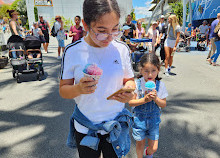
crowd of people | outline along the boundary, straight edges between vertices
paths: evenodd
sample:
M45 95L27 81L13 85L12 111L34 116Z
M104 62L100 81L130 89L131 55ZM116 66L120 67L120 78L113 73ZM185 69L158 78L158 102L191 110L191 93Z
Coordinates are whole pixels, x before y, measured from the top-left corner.
M121 41L117 39L121 32L119 26L119 20L121 16L120 10L116 0L85 0L83 6L83 27L80 25L81 21L80 15L75 17L75 25L70 28L68 37L72 37L72 43L65 46L64 40L65 36L64 23L61 16L56 16L52 29L46 20L40 14L38 22L34 22L31 30L31 34L39 38L43 44L45 53L48 53L49 36L52 31L58 42L58 59L62 59L61 66L59 92L62 97L68 99L74 99L76 103L74 112L70 121L70 131L67 144L71 147L77 147L80 158L99 158L102 152L104 158L110 157L114 158L126 156L130 148L130 143L129 128L132 128L132 135L136 142L136 152L138 158L143 158L143 151L147 158L152 158L158 148L160 116L161 116L161 108L166 107L166 99L168 95L166 88L159 75L161 64L165 63L165 73L167 76L170 74L173 61L173 57L179 43L181 30L177 16L173 14L169 16L166 23L163 14L158 22L153 22L147 33L142 26L142 22L138 19L136 27L133 23L131 15L127 16L122 28L123 34L121 37ZM219 55L220 47L220 13L208 28L206 20L198 29L193 29L190 23L185 31L186 35L192 38L195 30L206 37L210 38L211 44L210 53L207 60L214 66ZM147 44L149 53L144 54L141 58L139 64L139 77L135 79L129 53L133 53L137 44L130 41L131 38L141 39L146 37L153 40ZM16 35L21 36L21 29L17 22L18 14L15 10L8 11L10 18L9 27L12 35ZM95 63L102 71L100 79L95 79L93 75L89 76L83 72L86 66ZM122 88L125 89L133 89L133 91L118 93L113 96L111 101L105 98ZM155 84L154 90L146 90L145 84L150 81ZM132 112L128 111L125 107L126 102L133 108ZM160 61L155 51L160 46ZM145 150L145 145L146 139L148 147ZM132 48L128 50L127 44ZM217 52L215 52L217 45ZM61 51L63 52L62 58Z

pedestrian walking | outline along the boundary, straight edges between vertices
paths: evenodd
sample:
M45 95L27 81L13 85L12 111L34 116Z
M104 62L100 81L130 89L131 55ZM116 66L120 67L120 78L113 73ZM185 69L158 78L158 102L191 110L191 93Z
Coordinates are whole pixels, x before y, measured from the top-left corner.
M57 37L58 45L58 55L57 59L61 59L61 48L63 53L64 52L65 44L64 42L65 36L63 22L61 16L60 17L59 15L55 17L56 22L55 22L54 26L55 24L55 31L57 34L56 39Z
M218 35L215 37L215 41L216 49L217 49L216 53L211 56L212 57L207 60L211 63L209 64L213 64L211 65L216 66L216 62L219 56L220 52L220 21L216 26L214 32L215 33ZM213 63L212 61L213 59Z
M166 98L168 95L165 85L158 76L160 69L160 62L158 57L153 53L149 53L142 56L140 62L140 72L141 76L136 81L136 88L135 95L133 100L129 101L130 106L134 107L133 111L134 115L133 136L136 141L136 148L137 158L143 158L143 154L145 146L146 138L148 142L148 146L146 150L145 149L146 158L152 158L154 153L158 150L159 129L159 125L161 121L160 117L161 113L161 108L166 107ZM155 89L151 91L146 90L145 85L149 81L153 81L156 85Z
M136 39L142 39L146 33L145 34L145 30L142 26L142 22L139 20L138 19L137 24L136 35Z
M148 42L148 47L149 53L155 53L155 47L158 45L159 41L159 31L155 28L158 26L156 21L151 23L153 24L152 25L149 29L146 35L145 36L150 39L152 39L152 42Z
M83 30L82 26L80 26L81 21L81 17L80 16L76 16L75 19L75 25L71 26L69 33L69 37L72 37L72 43L73 43L78 40L82 38L85 34Z
M49 32L51 31L49 23L45 20L44 20L42 15L40 15L39 18L40 20L38 22L38 26L42 31L43 35L44 33L45 43L43 43L44 50L45 52L43 53L48 53L49 39Z
M126 22L122 25L125 26L129 26L130 28L130 33L129 34L131 38L135 38L136 31L136 27L135 24L132 23L132 18L130 14L128 16L127 14Z
M21 31L20 25L19 24L17 20L18 20L18 12L14 10L7 10L7 12L8 12L11 19L9 21L9 28L12 35L17 35L22 37L22 35L20 31Z
M215 37L217 37L217 34L214 33L215 28L218 23L220 20L220 13L217 14L217 19L214 20L211 24L210 33L209 37L211 44L211 48L207 57L208 60L215 52L216 50L215 40Z
M70 132L68 139L68 145L72 147L77 146L79 155L80 158L99 158L102 151L102 153L104 158L113 158L124 157L129 151L130 147L129 126L131 126L132 120L132 115L125 107L125 103L132 99L134 94L132 92L115 95L111 100L107 100L106 98L116 91L123 87L126 88L135 88L134 76L130 60L129 50L125 43L117 40L119 33L120 35L119 26L120 12L118 4L116 0L85 0L83 4L83 24L84 28L89 34L84 38L66 46L61 65L60 95L64 98L74 99L76 103L74 112L71 119ZM90 65L95 62L96 67L94 72L102 70L101 76L98 80L88 77L84 77L84 73L88 72L88 64Z
M171 65L172 67L174 53L178 44L180 35L180 26L177 19L176 15L170 15L168 19L169 24L168 25L167 39L165 41L165 45L164 43L165 49L165 73L168 77L169 76L171 69Z
M160 20L159 27L159 31L160 35L159 38L159 42L158 42L160 45L160 52L161 64L164 64L165 58L165 53L164 44L167 34L167 25L165 23L165 19L164 15L161 15Z

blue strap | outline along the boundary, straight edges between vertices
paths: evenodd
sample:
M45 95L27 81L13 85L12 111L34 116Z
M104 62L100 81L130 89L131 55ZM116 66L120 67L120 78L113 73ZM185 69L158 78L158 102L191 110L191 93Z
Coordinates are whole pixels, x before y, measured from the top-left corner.
M158 80L156 80L156 90L158 93L160 85L160 81Z

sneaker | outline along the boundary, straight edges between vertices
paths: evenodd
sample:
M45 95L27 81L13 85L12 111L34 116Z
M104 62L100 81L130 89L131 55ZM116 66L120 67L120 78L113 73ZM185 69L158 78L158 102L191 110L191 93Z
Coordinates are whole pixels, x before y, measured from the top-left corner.
M167 76L170 76L169 72L167 72L163 73Z
M59 60L63 58L60 56L58 56L57 59L59 59Z
M172 72L171 71L171 67L168 68L168 73Z

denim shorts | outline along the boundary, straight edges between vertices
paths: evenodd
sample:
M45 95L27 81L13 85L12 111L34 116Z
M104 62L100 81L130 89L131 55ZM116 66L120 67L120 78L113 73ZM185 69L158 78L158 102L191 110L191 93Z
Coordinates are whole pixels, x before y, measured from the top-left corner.
M58 39L58 46L61 47L65 47L64 40L62 40Z
M151 114L149 115L145 113L136 113L134 117L133 133L132 134L134 138L136 141L140 141L146 138L153 140L158 140L159 138L159 125L161 121L160 116L160 114Z

